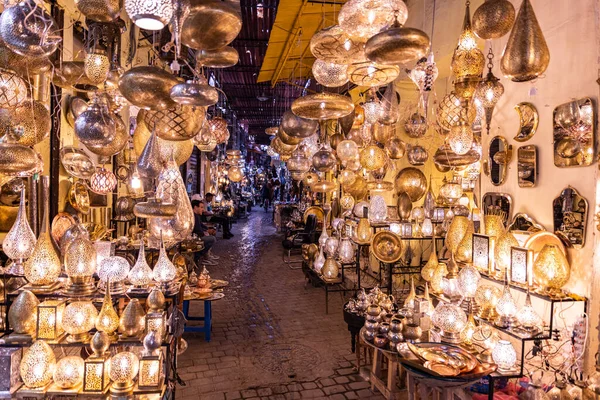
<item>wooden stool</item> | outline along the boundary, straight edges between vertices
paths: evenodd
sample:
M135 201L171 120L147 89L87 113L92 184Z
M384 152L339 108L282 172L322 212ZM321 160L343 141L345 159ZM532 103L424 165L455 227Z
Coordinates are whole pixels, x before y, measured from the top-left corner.
M462 392L462 388L466 387L472 384L474 382L450 382L429 377L424 376L418 373L407 370L408 400L418 400L416 399L425 400L429 399L436 400L452 400L455 394ZM458 395L459 399L465 396Z
M400 386L403 382L402 377L402 369L399 362L399 355L394 352L375 347L374 345L364 339L360 333L359 345L358 348L363 347L372 354L371 364L369 368L365 367L360 370L362 376L371 382L371 390L375 391L376 388L387 400L400 400L402 390ZM358 362L360 362L360 356L358 356Z

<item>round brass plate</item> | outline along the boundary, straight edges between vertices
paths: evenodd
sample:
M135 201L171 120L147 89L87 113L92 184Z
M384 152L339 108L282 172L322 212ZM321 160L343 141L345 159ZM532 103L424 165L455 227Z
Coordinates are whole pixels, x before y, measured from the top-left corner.
M385 263L394 263L400 259L402 255L402 242L400 236L390 231L379 231L374 235L371 248L373 253L378 260Z
M534 250L534 258L539 253L546 244L550 244L555 245L560 248L562 252L566 255L566 250L564 245L560 238L553 233L546 231L542 231L532 234L526 241L524 247L530 250Z
M318 225L322 225L324 218L324 212L322 208L316 206L312 206L305 210L303 218L305 224L307 220L309 215L313 214L316 216Z

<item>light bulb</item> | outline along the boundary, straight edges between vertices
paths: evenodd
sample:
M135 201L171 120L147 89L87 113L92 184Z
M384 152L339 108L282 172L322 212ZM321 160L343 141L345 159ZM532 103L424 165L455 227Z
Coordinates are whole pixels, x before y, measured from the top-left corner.
M142 182L137 170L132 174L131 181L131 188L137 190L142 188Z

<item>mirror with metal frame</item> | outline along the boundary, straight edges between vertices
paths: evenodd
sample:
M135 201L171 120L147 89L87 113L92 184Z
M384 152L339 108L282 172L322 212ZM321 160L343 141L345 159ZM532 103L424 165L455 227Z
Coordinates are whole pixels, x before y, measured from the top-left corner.
M534 219L525 213L516 213L507 229L510 231L521 231L533 233L542 231L546 231L545 227L540 224Z
M510 219L512 208L512 199L510 195L505 193L489 192L484 194L482 201L482 207L484 214L504 215L504 225L506 226Z
M554 231L563 241L573 247L580 248L585 245L586 233L586 224L589 211L589 206L587 200L579 194L575 188L569 186L563 189L558 197L553 200L553 209Z
M517 151L518 179L518 185L522 188L530 188L536 186L537 176L537 149L535 145L520 146Z
M596 115L594 102L589 98L585 98L560 105L554 109L553 118L554 162L557 167L589 166L594 162L595 156L595 148L596 134L595 127Z
M532 103L523 102L516 105L515 109L519 115L519 130L516 135L513 139L518 142L524 142L532 138L535 133L536 133L539 121L539 116L538 112L536 108Z
M496 136L491 139L489 146L489 153L488 164L489 174L492 184L496 186L503 184L506 178L508 170L508 165L512 157L512 145L508 144L507 140L501 136Z

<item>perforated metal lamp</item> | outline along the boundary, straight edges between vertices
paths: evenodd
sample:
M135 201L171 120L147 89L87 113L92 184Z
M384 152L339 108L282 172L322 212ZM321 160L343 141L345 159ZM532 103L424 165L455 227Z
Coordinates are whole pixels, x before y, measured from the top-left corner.
M145 0L125 0L125 9L128 15L131 19L139 28L147 30L162 30L169 22L173 14L173 6L171 0L155 0L151 1Z

